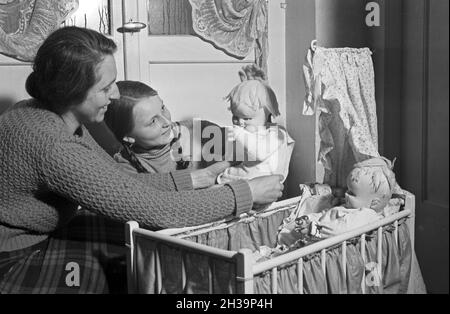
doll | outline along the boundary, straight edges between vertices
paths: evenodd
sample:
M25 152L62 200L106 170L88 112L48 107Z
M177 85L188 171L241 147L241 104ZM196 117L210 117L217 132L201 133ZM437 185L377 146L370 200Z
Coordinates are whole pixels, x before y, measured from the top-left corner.
M279 244L283 246L302 246L326 238L333 236L361 227L384 217L398 211L400 207L401 203L400 199L392 198L392 196L401 190L397 185L391 162L385 158L384 157L374 158L355 164L347 178L347 191L345 194L345 203L340 206L335 206L328 209L316 212L311 212L305 215L301 207L297 212L295 217L292 219L280 229L278 240Z
M264 73L255 66L247 66L240 73L242 82L231 91L227 98L230 103L230 109L232 116L233 127L229 131L234 142L233 161L243 161L239 165L228 168L217 177L218 184L240 179L250 179L260 176L278 174L283 175L283 182L287 177L290 159L293 149L294 141L283 127L273 122L280 114L277 99L274 92L267 83L263 81Z

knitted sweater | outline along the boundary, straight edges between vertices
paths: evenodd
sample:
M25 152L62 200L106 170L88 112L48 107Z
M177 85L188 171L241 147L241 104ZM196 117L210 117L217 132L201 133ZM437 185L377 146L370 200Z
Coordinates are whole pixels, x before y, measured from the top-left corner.
M43 240L53 231L65 225L75 215L79 205L94 212L122 222L134 220L152 229L179 227L201 224L222 218L231 214L238 215L252 208L251 192L248 183L241 181L232 183L220 188L197 190L192 190L192 181L189 171L178 171L167 174L139 174L133 175L123 172L115 161L99 147L83 126L79 135L70 134L63 120L56 114L44 109L35 100L29 100L19 103L7 112L0 116L0 251L10 251L30 246Z

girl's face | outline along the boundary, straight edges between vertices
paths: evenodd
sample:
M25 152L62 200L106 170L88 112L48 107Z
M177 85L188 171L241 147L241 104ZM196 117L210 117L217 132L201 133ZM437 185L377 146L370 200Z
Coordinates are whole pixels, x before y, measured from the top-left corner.
M166 145L171 142L173 138L172 123L170 113L159 96L155 95L140 100L133 108L134 126L133 130L129 134L130 137L134 138L136 144L145 149L150 149L154 147Z

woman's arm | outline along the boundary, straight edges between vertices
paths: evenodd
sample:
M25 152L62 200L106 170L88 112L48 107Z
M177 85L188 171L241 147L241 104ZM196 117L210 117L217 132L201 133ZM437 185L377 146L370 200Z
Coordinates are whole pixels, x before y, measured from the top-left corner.
M120 221L135 220L153 229L179 227L202 224L233 214L238 215L251 209L252 205L252 192L248 183L244 181L237 181L223 187L212 189L185 191L162 191L153 189L141 181L126 175L108 161L106 161L90 147L75 141L68 141L56 142L41 161L41 168L43 180L50 190L69 199L88 209ZM174 181L174 185L177 181L177 174L161 174L153 175L149 174L146 179L150 182L154 180L158 182Z
M149 187L153 189L165 191L171 191L192 190L193 188L192 179L190 173L186 171L178 171L172 175L166 174L156 174L151 176L150 178L148 173L139 173L125 158L121 157L120 153L116 153L112 158L113 158L121 172L123 172L145 183ZM91 135L88 131L86 134L86 140L98 154L102 158L112 162L110 155L105 151Z

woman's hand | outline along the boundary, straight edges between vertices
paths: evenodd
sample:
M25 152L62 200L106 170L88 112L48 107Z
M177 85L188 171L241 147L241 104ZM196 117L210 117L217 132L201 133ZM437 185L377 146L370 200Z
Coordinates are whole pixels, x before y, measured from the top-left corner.
M255 178L248 181L252 194L253 199L253 203L257 205L261 205L270 203L274 202L281 197L283 192L284 186L281 182L283 180L283 176L279 175L273 175L269 176L264 176Z
M216 183L216 179L219 174L229 167L233 165L233 164L227 161L222 161L213 164L206 168L192 171L191 174L194 189L208 188Z

